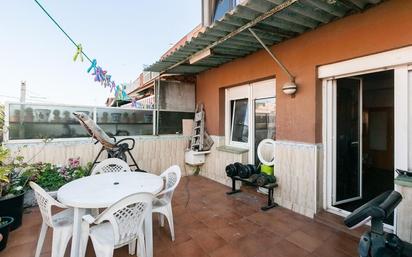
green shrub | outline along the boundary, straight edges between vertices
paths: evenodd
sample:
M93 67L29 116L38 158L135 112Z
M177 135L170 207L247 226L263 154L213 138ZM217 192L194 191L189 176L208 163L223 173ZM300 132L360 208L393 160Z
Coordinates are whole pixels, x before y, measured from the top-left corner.
M35 181L38 184L43 188L48 191L53 191L57 190L66 183L66 181L63 176L59 173L57 167L51 164L46 164L43 170L39 172L39 173Z

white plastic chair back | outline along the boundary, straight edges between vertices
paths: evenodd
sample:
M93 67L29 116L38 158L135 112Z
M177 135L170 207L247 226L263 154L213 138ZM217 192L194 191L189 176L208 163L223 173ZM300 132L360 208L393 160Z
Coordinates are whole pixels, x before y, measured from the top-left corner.
M132 240L136 239L141 231L144 219L147 215L151 215L152 209L152 202L155 195L148 193L138 193L126 197L120 200L108 208L96 218L94 223L97 224L101 223L105 221L109 221L113 227L114 233L115 245L120 245L128 243Z
M180 181L181 177L181 171L179 167L180 166L175 165L170 167L160 175L165 181L165 185L164 190L157 195L157 198L161 200L165 203L169 203L171 201L174 191L178 185Z
M44 222L50 227L54 227L52 216L52 209L51 211L52 206L56 206L62 208L66 208L68 207L64 205L59 202L53 198L42 188L37 184L33 182L30 182L29 185L33 190L35 194L36 199Z
M131 172L131 170L128 164L124 161L120 159L116 158L110 158L105 160L104 160L96 165L94 169L92 170L91 175L95 175L100 174L111 172Z

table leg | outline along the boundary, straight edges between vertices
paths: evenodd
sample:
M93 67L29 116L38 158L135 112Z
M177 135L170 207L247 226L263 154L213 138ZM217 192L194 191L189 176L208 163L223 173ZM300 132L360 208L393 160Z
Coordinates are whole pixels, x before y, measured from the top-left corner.
M150 212L145 219L144 224L145 241L146 247L146 257L153 257L153 242L152 223L152 212Z
M73 227L73 232L71 250L71 257L82 257L84 256L79 256L80 252L80 248L81 230L82 218L86 213L86 209L78 208L74 208Z

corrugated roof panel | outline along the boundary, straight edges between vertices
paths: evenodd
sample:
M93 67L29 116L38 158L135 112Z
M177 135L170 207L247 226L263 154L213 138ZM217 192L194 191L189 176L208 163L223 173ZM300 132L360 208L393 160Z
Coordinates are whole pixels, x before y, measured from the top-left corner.
M299 35L305 32L354 12L358 12L381 2L381 0L306 0L302 1L290 0L249 0L240 4L206 29L167 56L144 69L148 71L188 74L199 73L212 67L216 67L237 58L243 57L263 48L248 30L250 26L260 39L269 46ZM189 64L190 57L206 49L211 49L212 54L192 64Z
M307 5L312 6L319 9L338 17L342 17L345 15L346 11L340 8L337 8L335 5L329 4L327 2L320 0L305 0L304 4Z
M306 27L310 28L314 28L318 26L319 22L310 18L297 14L287 10L283 12L278 14L277 17L285 21L296 24ZM251 1L247 3L246 3L245 7L249 9L263 13L267 11L269 9L276 7L276 4L269 2L265 1L257 2Z
M319 22L326 23L328 23L334 16L329 13L320 10L316 8L311 8L313 7L303 5L301 2L296 2L294 5L285 10L286 13L294 13L300 15L304 17L310 18ZM275 4L279 4L283 2L283 0L264 0Z

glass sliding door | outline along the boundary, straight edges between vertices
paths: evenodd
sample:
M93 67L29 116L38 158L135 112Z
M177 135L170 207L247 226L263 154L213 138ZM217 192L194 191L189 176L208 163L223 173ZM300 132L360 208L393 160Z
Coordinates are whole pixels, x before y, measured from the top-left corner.
M275 127L275 97L269 97L271 98L256 99L254 102L254 119L255 123L254 126L255 130L254 151L254 160L255 164L259 164L259 160L257 156L257 147L262 140L268 138L275 139L275 132L276 134Z
M357 200L362 198L362 119L362 80L354 78L345 78L336 80L336 106L335 153L335 161L333 197L333 204L335 205Z

